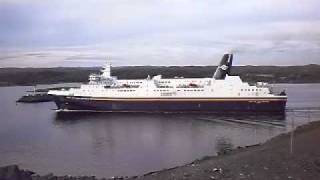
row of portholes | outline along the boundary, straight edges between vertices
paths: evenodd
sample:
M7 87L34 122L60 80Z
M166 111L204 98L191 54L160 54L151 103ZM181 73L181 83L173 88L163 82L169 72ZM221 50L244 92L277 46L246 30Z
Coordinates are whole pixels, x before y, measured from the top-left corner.
M118 92L132 92L136 90L134 90L118 90Z
M168 92L170 90L154 90L154 92Z
M261 91L261 89L241 89L241 91Z
M141 84L143 82L137 82L133 81L135 82L127 82L130 84Z
M183 90L186 91L205 91L202 89L196 89L194 90ZM178 89L178 91L179 91L179 90Z

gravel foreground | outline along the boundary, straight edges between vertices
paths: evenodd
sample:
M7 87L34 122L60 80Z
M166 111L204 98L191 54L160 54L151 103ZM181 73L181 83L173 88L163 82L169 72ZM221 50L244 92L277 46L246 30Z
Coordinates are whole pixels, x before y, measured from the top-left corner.
M109 179L155 180L173 179L215 180L213 179L222 180L247 179L251 180L281 180L285 179L306 180L320 180L320 121L308 124L297 128L293 133L283 134L272 139L261 145L242 148L227 152L222 152L219 156L211 157L206 157L200 160L197 160L192 163L185 165L155 172L151 172L144 175L132 177L113 177ZM95 176L55 176L52 174L41 176L31 171L18 169L20 168L15 165L0 167L0 180L86 180L96 180Z

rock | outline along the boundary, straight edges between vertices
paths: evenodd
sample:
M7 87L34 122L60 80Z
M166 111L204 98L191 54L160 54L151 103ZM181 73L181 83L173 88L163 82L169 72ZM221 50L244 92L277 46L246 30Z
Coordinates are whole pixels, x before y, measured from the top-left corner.
M240 179L244 179L245 177L243 173L240 173L239 176Z
M320 158L316 159L315 158L314 163L315 165L320 168Z
M34 175L31 175L32 180L40 180L41 176L37 174L32 174Z
M58 177L53 175L53 173L49 173L49 174L42 176L41 179L46 180L58 180Z
M188 173L183 173L183 177L190 177L192 175Z
M16 165L9 165L11 166L0 167L0 179L3 180L32 180L32 179L31 175L34 174L33 172L29 171L20 170L18 166Z
M222 168L213 168L212 170L213 172L217 172L221 174L223 173L223 172Z

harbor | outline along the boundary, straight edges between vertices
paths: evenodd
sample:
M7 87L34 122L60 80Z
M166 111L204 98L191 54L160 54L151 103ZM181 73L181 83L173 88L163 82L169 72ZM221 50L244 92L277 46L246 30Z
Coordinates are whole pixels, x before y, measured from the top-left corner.
M94 176L98 178L125 177L142 176L149 173L182 166L203 158L221 156L242 148L260 145L281 134L290 132L295 128L318 120L320 116L319 109L319 84L278 84L279 89L286 89L289 99L285 115L256 113L250 114L210 114L158 113L136 113L132 114L112 113L55 113L56 108L54 102L49 102L26 104L20 103L16 104L14 100L19 98L27 91L33 91L33 87L1 87L1 100L4 104L1 109L2 118L0 151L2 155L0 167L15 164L19 165L19 169L27 169L33 171L42 176L51 173L57 176L69 175L73 177L82 176ZM290 148L290 141L286 147Z
M286 180L320 180L320 170L320 25L319 0L269 0L265 1L211 0L202 1L186 0L75 0L0 0L0 180Z

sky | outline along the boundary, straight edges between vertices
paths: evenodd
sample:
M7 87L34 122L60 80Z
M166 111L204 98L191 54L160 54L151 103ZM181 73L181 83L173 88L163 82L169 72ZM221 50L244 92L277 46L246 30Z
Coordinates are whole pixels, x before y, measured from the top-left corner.
M114 66L137 65L216 65L224 53L229 52L234 53L234 65L289 65L320 64L320 0L314 0L188 0L0 0L0 67L46 67L69 66L100 66L109 60Z

